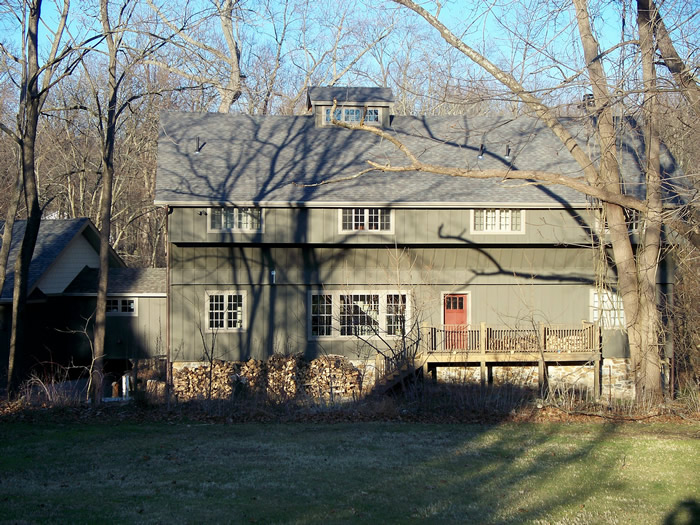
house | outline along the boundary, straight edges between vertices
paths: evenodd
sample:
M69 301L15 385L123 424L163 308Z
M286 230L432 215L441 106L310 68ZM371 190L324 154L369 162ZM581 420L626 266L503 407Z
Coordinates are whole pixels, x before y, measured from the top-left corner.
M42 220L29 272L28 293L28 346L30 354L21 357L20 369L39 368L44 372L50 369L52 364L85 366L90 364L92 357L90 340L96 302L97 269L99 265L99 231L88 218L63 220ZM131 358L154 357L158 354L158 339L165 316L165 269L128 269L116 252L110 251L110 265L106 340L105 349L107 369L114 365L121 370L126 368L125 361ZM5 369L7 365L10 334L14 277L13 268L27 221L17 221L14 226L12 244L8 262L8 274L0 298L0 330L1 338L0 357Z
M546 170L575 176L581 171L561 143L542 122L532 117L393 116L393 94L386 88L310 88L307 116L263 116L170 112L162 113L155 203L168 207L169 348L172 361L198 361L207 352L223 359L265 358L276 352L304 352L308 357L337 353L358 361L393 355L410 334L429 371L459 366L490 380L496 366L515 365L542 373L545 366L598 387L598 379L624 376L628 358L620 300L614 292L614 270L602 255L605 233L597 210L584 196L568 188L494 179L466 179L415 171L395 174L367 172L368 163L406 165L406 158L393 144L365 131L343 129L330 122L335 99L337 120L383 127L426 162L479 169ZM634 137L623 151L629 186L642 183L635 155L642 143ZM592 131L583 121L566 123L586 148L594 149Z

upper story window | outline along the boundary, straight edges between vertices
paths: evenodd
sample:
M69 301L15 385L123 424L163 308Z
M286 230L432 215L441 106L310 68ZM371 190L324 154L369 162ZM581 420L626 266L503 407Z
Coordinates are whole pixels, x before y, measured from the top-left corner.
M379 123L379 108L367 108L353 107L351 108L336 108L334 114L335 120L353 123L357 123L361 122L364 112L364 118L365 122L370 122ZM325 123L331 123L331 108L325 108Z
M108 298L106 301L106 314L109 316L137 316L137 300L134 298Z
M478 209L473 211L472 216L472 233L524 233L524 210L514 209Z
M209 208L209 231L252 231L254 232L262 230L262 214L260 208L246 207L227 207L223 208Z
M384 208L344 208L341 210L340 223L340 228L341 232L351 232L362 231L390 233L393 231L392 210Z
M641 213L637 210L625 208L623 211L628 231L631 234L640 234L643 230L643 219ZM609 234L610 231L607 219L601 209L596 212L596 229L599 234Z

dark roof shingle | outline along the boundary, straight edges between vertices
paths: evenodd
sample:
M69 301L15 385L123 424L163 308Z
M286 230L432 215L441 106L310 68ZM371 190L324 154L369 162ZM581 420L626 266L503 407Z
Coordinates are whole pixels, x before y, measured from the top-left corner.
M110 268L108 279L108 294L112 295L147 294L166 294L166 268ZM97 294L98 269L85 267L65 290L65 294Z

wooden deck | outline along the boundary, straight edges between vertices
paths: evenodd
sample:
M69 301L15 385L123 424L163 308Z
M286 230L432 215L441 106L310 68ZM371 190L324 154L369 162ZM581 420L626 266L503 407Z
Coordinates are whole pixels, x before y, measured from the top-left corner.
M481 384L493 383L493 366L538 366L538 379L540 387L544 387L549 366L560 365L591 364L594 368L594 388L597 395L600 391L600 370L602 357L599 326L594 323L583 322L578 325L540 325L531 329L516 329L482 324L477 327L458 325L445 325L438 327L424 327L421 347L413 359L413 371L422 368L424 377L431 375L436 380L438 367L454 367L479 366ZM389 363L377 363L380 374L397 376L396 372L389 369Z
M601 357L600 334L598 324L583 322L579 325L547 325L543 324L531 329L515 329L488 325L483 323L477 328L469 326L455 326L427 327L425 331L427 335L425 344L416 360L424 369L424 373L431 373L435 378L438 367L477 366L481 368L481 384L493 382L493 366L514 366L537 365L539 369L539 378L540 386L544 386L543 380L547 377L547 366L589 363L594 366L594 391L599 392Z

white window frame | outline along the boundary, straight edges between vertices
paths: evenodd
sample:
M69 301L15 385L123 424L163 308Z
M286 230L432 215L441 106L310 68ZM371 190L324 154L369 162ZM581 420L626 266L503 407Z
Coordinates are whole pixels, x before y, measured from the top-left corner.
M307 309L308 340L326 340L330 339L349 340L360 338L365 339L396 339L402 337L400 333L391 335L387 332L389 316L394 315L389 312L388 303L388 297L395 295L404 295L406 299L404 318L404 327L410 329L413 312L413 296L408 290L364 290L312 290L308 292ZM372 330L368 333L341 335L341 296L363 296L378 296L379 304L377 316L378 326L376 333ZM331 296L331 330L329 335L313 335L312 316L312 308L313 296Z
M379 107L347 106L338 106L336 109L336 120L343 122L354 123L359 124L364 116L364 123L370 125L379 125L381 117L381 111ZM331 107L324 107L322 115L323 125L333 125L331 119Z
M338 230L340 234L350 234L363 233L392 235L394 232L394 210L389 208L375 207L368 207L358 206L356 207L346 207L338 209ZM389 229L369 229L371 210L379 210L379 217L378 219L381 225L381 215L382 211L389 211ZM345 210L352 210L352 229L344 229L343 224L343 215ZM361 210L363 215L362 220L363 228L354 228L357 222L356 217L356 212Z
M644 222L641 213L637 210L624 208L623 212L624 212L628 233L632 235L642 233L644 229ZM600 235L609 235L610 231L607 219L603 217L603 209L598 209L595 214L595 218L596 232Z
M211 207L207 209L207 231L216 233L221 232L235 232L258 233L262 233L264 228L264 217L263 208L248 206L231 206L229 207ZM241 213L246 213L250 210L257 210L258 214L259 226L257 229L251 228L239 227ZM212 221L214 214L217 210L221 210L221 219L219 228L212 226ZM229 209L233 215L233 227L225 227L225 213Z
M109 301L116 301L117 311L107 311L106 316L123 317L134 317L138 316L138 300L136 297L124 296L107 296L108 305L107 308L110 309ZM125 306L128 308L129 301L133 303L131 311L123 311Z
M589 318L591 322L598 322L602 329L625 329L625 314L621 296L610 290L602 289L591 289L590 294L590 309ZM601 305L601 295L604 297Z
M204 302L204 328L206 333L221 333L244 332L247 330L247 295L246 291L234 290L206 290ZM226 324L227 317L226 315L229 311L227 306L222 311L224 314L224 320L225 326L221 327L212 327L210 323L210 297L215 295L224 295L224 305L228 304L228 296L236 295L241 296L240 326L228 327Z
M501 208L486 208L472 209L470 214L471 230L472 234L477 235L521 235L525 233L526 214L526 210L517 208ZM512 224L512 212L518 211L520 215L520 229L516 230L503 230L499 228L502 222L502 214L506 212L511 215L507 220L509 225ZM475 226L477 212L484 212L484 230L477 230ZM494 224L498 226L496 229L487 229L487 213L494 213Z

